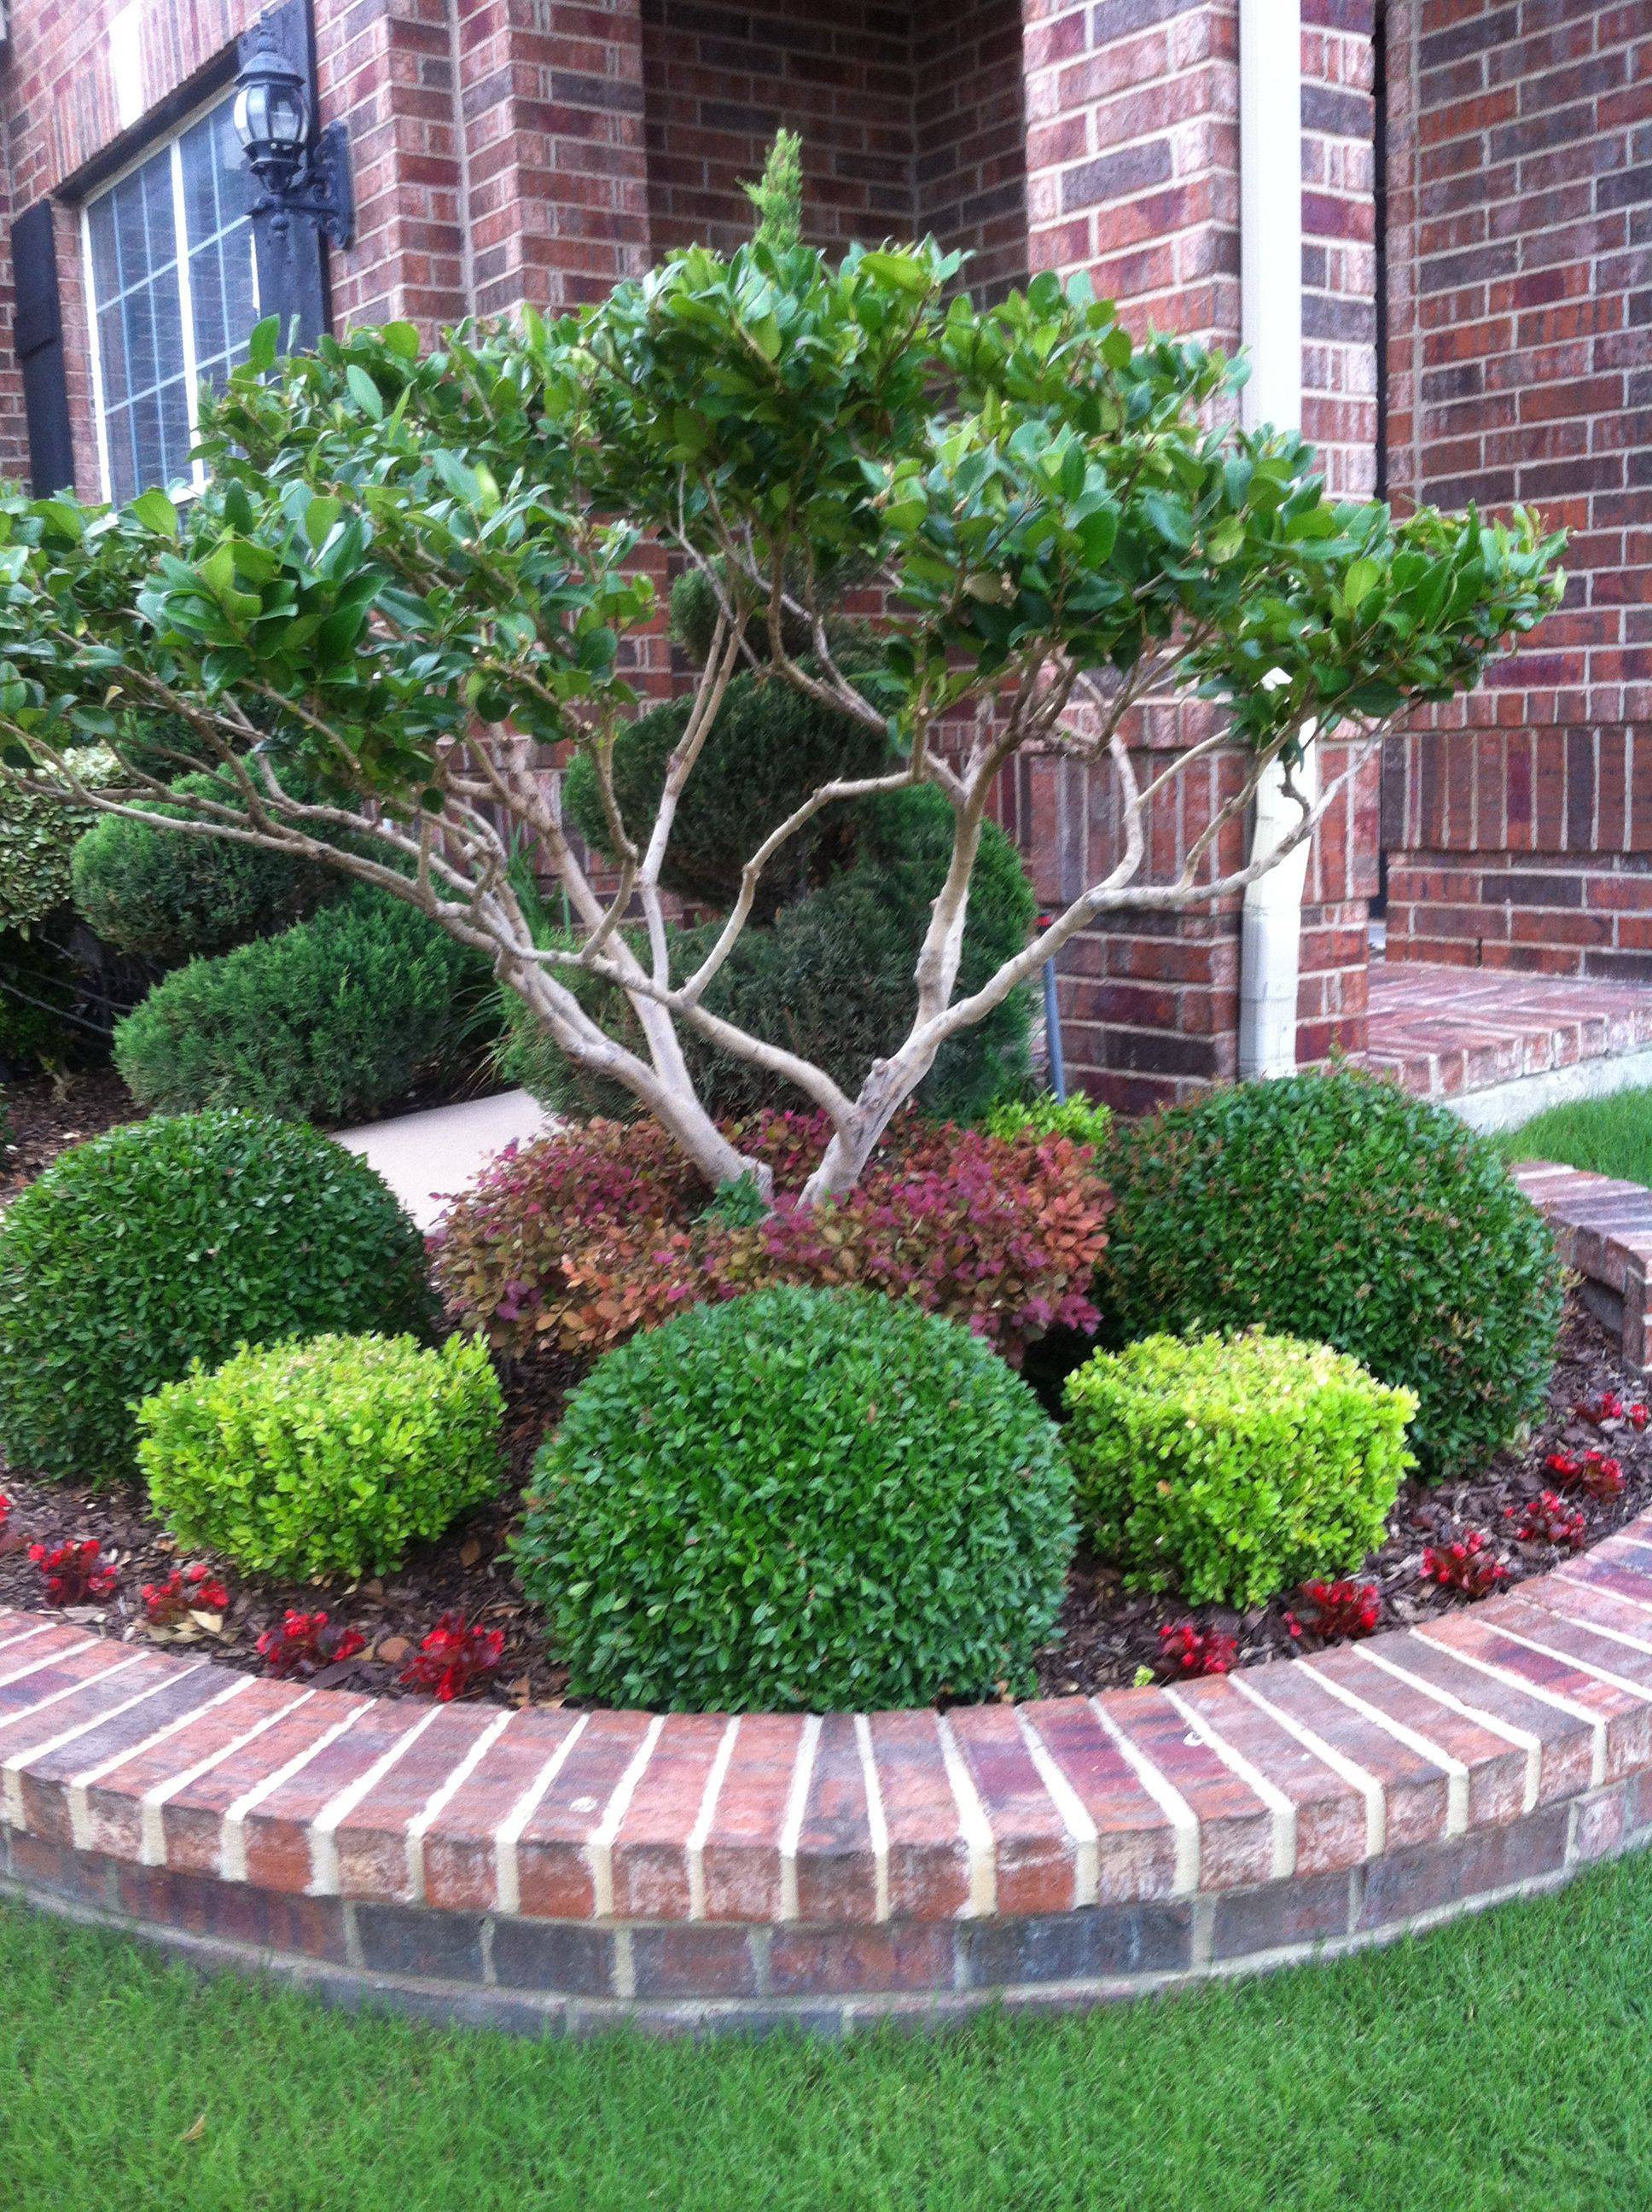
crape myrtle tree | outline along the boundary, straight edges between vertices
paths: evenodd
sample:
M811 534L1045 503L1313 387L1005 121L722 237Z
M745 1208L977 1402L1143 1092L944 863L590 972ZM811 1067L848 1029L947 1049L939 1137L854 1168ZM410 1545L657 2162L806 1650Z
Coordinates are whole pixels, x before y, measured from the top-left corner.
M576 1066L616 1082L659 1120L713 1187L768 1176L697 1096L683 1045L690 1031L763 1072L823 1114L830 1134L805 1200L846 1192L947 1039L981 1018L1077 932L1107 916L1174 913L1230 896L1312 833L1334 784L1271 854L1221 872L1221 840L1266 775L1332 732L1370 746L1409 707L1463 690L1558 598L1557 545L1523 513L1505 523L1330 501L1298 436L1217 422L1234 374L1218 354L1160 337L1133 343L1110 305L1049 275L987 310L955 291L958 259L928 243L843 258L762 237L727 258L686 250L575 318L457 332L430 353L405 324L356 332L278 363L273 323L203 414L207 489L185 507L153 490L118 510L12 495L0 507L0 774L116 814L172 801L167 828L320 858L419 907L489 960ZM706 993L749 921L774 857L826 807L932 784L951 808L951 853L914 962L908 1032L853 1088L788 1048L783 1006L762 1035L710 1012ZM748 854L732 902L684 962L664 884L676 819L732 677L746 665L878 736L877 766L800 787ZM1110 866L978 988L956 988L973 870L999 773L1023 750L1068 756L1114 779L1121 835ZM622 819L612 763L641 702L627 649L656 619L650 548L665 548L703 577L715 617L650 820ZM1154 878L1147 817L1217 745L1242 748L1246 774L1168 878ZM587 757L599 791L617 878L599 887L562 824L547 748ZM1139 702L1182 690L1209 702L1211 734L1147 772L1127 742ZM526 846L562 893L573 928L536 936L516 860ZM885 616L847 652L838 611L847 586L880 592ZM78 767L94 742L119 762L94 787Z

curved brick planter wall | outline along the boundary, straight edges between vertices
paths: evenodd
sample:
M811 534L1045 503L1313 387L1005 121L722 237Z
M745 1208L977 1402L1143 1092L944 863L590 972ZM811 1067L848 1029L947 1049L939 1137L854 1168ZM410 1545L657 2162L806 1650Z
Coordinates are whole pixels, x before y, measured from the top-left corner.
M957 1711L803 1718L445 1708L280 1685L96 1637L58 1620L0 1612L0 1885L48 1906L128 1925L212 1960L285 1971L349 2002L368 1998L515 2027L845 2025L896 2011L944 2017L983 2002L1072 2004L1355 1946L1544 1884L1646 1838L1652 1827L1652 1513L1576 1561L1482 1606L1356 1646L1184 1686ZM1614 1273L1626 1332L1646 1303L1627 1255L1652 1249L1652 1199L1629 1221L1623 1191L1583 1178L1594 1223L1570 1231L1573 1263ZM1563 1211L1555 1170L1539 1202Z

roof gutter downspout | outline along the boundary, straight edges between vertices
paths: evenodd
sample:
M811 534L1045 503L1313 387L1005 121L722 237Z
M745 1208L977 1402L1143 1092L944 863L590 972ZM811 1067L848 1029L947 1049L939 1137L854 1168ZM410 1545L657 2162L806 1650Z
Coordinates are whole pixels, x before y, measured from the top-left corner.
M1241 397L1242 422L1249 428L1268 422L1286 428L1300 425L1303 392L1301 0L1239 0L1239 58L1242 334L1251 372ZM1307 842L1247 888L1242 906L1238 1070L1242 1080L1295 1073L1302 911L1309 850ZM1301 819L1300 807L1285 791L1283 771L1276 766L1266 775L1257 796L1251 858L1270 853ZM1312 798L1317 778L1312 745L1294 777L1298 791Z

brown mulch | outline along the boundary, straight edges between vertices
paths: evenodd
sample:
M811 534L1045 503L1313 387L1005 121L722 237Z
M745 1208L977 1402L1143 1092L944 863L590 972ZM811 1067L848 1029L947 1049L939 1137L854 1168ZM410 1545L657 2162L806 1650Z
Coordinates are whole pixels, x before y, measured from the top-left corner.
M220 1630L188 1632L216 1659L245 1671L260 1668L256 1640L288 1610L326 1610L334 1624L359 1630L368 1641L366 1652L313 1678L323 1685L404 1695L397 1676L439 1614L452 1609L506 1636L504 1666L486 1695L502 1704L561 1703L567 1676L548 1661L538 1616L516 1589L505 1547L538 1447L580 1372L574 1364L544 1362L507 1380L510 1477L499 1500L416 1553L396 1576L357 1584L287 1585L225 1573L231 1601ZM1555 1485L1543 1462L1552 1449L1601 1448L1621 1461L1626 1480L1623 1495L1607 1505L1568 1493L1587 1512L1588 1541L1595 1541L1652 1502L1652 1427L1638 1434L1621 1422L1601 1430L1576 1418L1574 1407L1617 1390L1629 1404L1646 1400L1648 1384L1625 1370L1612 1338L1574 1298L1550 1391L1550 1416L1523 1447L1503 1453L1479 1479L1442 1486L1407 1486L1391 1517L1389 1539L1360 1572L1381 1586L1384 1628L1427 1618L1467 1601L1421 1580L1424 1547L1482 1527L1491 1531L1511 1583L1552 1567L1563 1555L1552 1545L1517 1543L1509 1533L1504 1510ZM1145 1668L1162 1678L1160 1627L1187 1621L1235 1636L1240 1665L1318 1649L1311 1633L1291 1634L1289 1596L1246 1615L1123 1592L1115 1572L1082 1556L1073 1570L1060 1638L1040 1659L1041 1690L1051 1695L1127 1685ZM173 1543L148 1515L137 1489L100 1492L0 1471L0 1486L14 1501L9 1529L0 1535L0 1605L39 1606L40 1574L26 1555L28 1541L94 1535L119 1569L119 1588L104 1605L74 1615L112 1635L143 1641L141 1589L180 1563Z
M58 1079L39 1075L0 1085L0 1203L42 1172L67 1146L101 1133L117 1125L143 1118L143 1113L114 1069L106 1067L76 1072Z

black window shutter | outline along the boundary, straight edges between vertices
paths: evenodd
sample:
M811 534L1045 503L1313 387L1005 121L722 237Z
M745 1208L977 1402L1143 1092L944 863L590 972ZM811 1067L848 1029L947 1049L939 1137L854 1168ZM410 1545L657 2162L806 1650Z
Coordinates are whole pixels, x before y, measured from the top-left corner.
M268 210L252 215L261 315L280 317L282 349L308 350L331 325L325 242L315 222ZM239 59L244 64L255 41L275 47L297 70L315 100L314 38L311 0L280 0L239 40ZM260 188L249 173L249 190L257 197Z
M74 486L75 474L73 444L64 373L64 359L52 209L44 198L27 209L11 226L10 240L15 296L15 349L22 368L31 487L37 498Z

